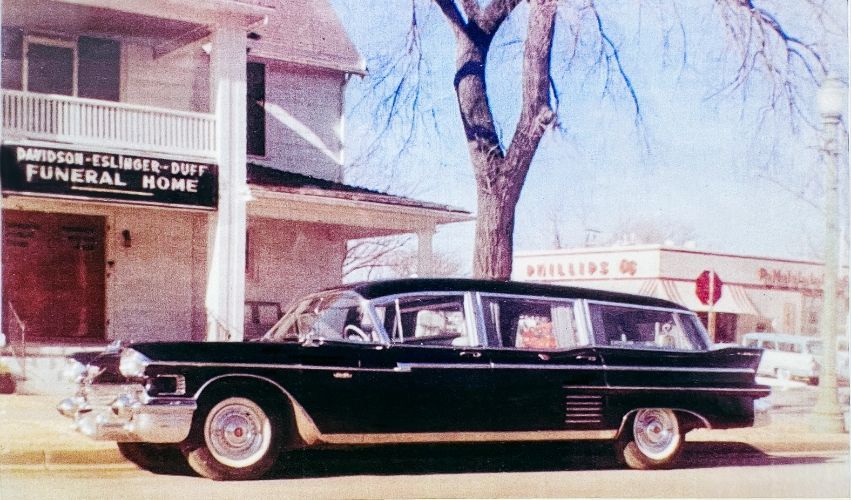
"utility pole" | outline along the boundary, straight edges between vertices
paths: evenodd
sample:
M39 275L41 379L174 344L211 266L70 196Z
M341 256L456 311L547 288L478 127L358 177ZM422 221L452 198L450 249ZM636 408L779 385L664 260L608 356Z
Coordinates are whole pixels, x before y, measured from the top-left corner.
M814 431L826 433L839 433L845 431L843 413L838 401L836 368L837 356L836 330L837 326L837 281L839 268L838 245L839 241L838 220L838 190L837 175L839 154L837 137L841 118L844 108L845 87L838 79L828 76L822 84L817 96L817 101L823 127L823 141L822 156L825 161L825 238L822 318L820 323L823 346L823 355L819 377L818 398L811 417L811 426Z

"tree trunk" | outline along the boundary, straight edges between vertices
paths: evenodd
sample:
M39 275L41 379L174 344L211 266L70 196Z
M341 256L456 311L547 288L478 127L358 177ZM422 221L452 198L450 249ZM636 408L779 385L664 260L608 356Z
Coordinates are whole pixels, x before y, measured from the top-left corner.
M507 280L511 278L513 253L513 240L516 204L520 196L509 196L492 191L479 189L478 196L478 206L475 239L474 262L474 276L478 278L485 278L501 280Z

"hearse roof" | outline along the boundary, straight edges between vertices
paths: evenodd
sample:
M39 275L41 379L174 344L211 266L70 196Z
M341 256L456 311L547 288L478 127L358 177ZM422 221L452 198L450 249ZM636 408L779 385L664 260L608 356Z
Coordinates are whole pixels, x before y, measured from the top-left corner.
M474 291L478 292L593 300L645 306L688 310L683 306L673 302L652 297L584 288L524 282L468 279L456 278L411 278L353 283L338 289L351 289L368 299L413 292L463 292Z

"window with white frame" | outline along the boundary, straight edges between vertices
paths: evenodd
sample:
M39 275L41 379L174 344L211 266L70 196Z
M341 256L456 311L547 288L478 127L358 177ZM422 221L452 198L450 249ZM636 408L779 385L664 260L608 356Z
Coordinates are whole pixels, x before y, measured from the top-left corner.
M22 30L3 27L3 50L2 85L5 89L115 101L120 98L120 43L115 40L85 36L60 38L40 35L25 35Z
M24 49L25 57L24 62L23 85L25 91L40 93L73 96L77 94L77 46L75 42L39 37L32 37L28 36L25 40Z

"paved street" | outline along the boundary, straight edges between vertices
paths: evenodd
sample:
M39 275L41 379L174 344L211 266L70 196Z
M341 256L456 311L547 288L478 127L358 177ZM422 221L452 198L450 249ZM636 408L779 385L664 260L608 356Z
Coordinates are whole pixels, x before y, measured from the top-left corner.
M583 497L850 497L848 454L823 452L767 454L738 443L694 444L688 447L683 468L669 471L637 471L618 468L612 460L604 457L605 445L595 443L578 446L564 445L399 447L353 452L315 452L296 458L297 464L287 471L279 471L270 479L264 481L220 483L194 477L157 475L122 466L82 466L75 470L47 470L39 468L3 472L0 476L1 500L58 498L71 499L98 498L142 499L155 498L264 498L414 498Z

